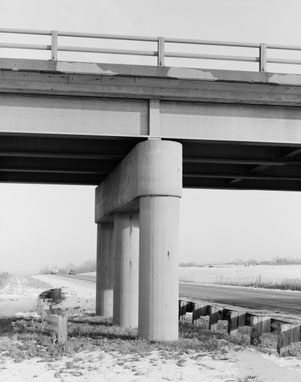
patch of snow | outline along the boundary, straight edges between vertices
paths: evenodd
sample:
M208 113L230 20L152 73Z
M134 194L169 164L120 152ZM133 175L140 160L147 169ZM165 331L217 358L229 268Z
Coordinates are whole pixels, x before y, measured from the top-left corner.
M69 357L64 357L58 361L48 362L38 358L34 358L17 362L7 356L4 350L0 354L0 382L18 382L29 381L48 382L57 381L72 382L76 381L85 382L128 382L132 381L159 382L174 381L231 382L247 381L260 382L301 382L301 360L293 357L285 358L279 357L275 354L270 355L261 353L253 348L242 350L239 346L239 350L231 349L227 353L219 354L205 352L199 353L192 351L180 355L178 359L171 359L158 350L150 353L143 358L132 354L122 354L114 351L107 353L102 350L81 352ZM95 284L75 279L64 278L54 275L38 275L36 279L46 282L53 287L62 287L66 297L62 304L64 309L71 309L77 311L95 312ZM36 299L39 292L38 289L24 287L24 292ZM3 292L2 297L8 297ZM20 300L13 303L21 303ZM7 293L12 290L8 288ZM33 315L25 312L24 314Z

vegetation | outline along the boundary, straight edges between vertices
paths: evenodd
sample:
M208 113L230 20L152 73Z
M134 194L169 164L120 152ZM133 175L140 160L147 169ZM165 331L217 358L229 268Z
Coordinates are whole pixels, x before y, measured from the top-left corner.
M234 280L226 280L220 281L220 284L225 285L234 286L253 287L269 289L285 290L300 291L301 291L301 279L291 279L287 278L283 280L275 281L261 281L261 277L258 277L257 280L236 281ZM216 283L219 284L219 282Z
M256 265L288 265L301 264L301 258L290 258L275 256L273 259L269 260L247 259L249 260L244 261L241 259L236 259L230 262L221 263L203 264L198 263L194 262L182 262L180 263L180 267L199 267L212 266L233 265L243 265L247 266Z
M207 284L214 284L234 286L255 287L274 289L301 291L301 264L291 264L287 258L285 264L282 258L275 258L274 264L257 264L250 260L248 262L241 264L223 264L198 267L194 267L188 266L180 268L180 280L183 282L193 282Z
M187 322L181 322L179 327L180 337L178 341L170 342L152 342L137 338L137 330L126 330L112 325L111 320L87 314L79 316L70 317L68 324L68 342L64 345L55 344L52 337L47 333L41 320L9 318L0 318L0 355L11 357L17 362L34 357L39 357L44 361L49 362L61 359L65 356L73 356L84 351L95 351L100 349L108 353L113 352L135 359L148 356L153 351L158 351L163 359L173 359L180 363L184 354L188 354L192 357L200 357L205 353L222 360L231 349L239 350L249 346L249 336L243 335L230 337L225 331L226 326L220 321L217 332L208 331L208 322L205 317L201 326L194 326ZM276 335L266 335L258 349L265 353L276 353ZM291 346L282 352L282 356L301 356L301 346L296 346Z
M180 337L179 341L164 343L147 341L137 338L137 330L126 330L112 325L111 320L105 319L92 315L70 317L68 324L68 340L66 345L62 345L54 344L51 336L47 334L42 321L11 318L0 319L0 354L10 356L16 361L20 361L34 357L40 357L46 361L56 360L61 358L65 355L71 356L82 351L92 351L100 349L107 352L118 352L121 354L132 354L133 356L142 357L149 355L151 351L155 350L160 351L165 358L178 359L182 354L192 352L214 352L217 354L222 354L229 351L229 346L246 346L242 341L234 341L225 333L218 332L214 333L204 328L198 328L186 323L180 323Z

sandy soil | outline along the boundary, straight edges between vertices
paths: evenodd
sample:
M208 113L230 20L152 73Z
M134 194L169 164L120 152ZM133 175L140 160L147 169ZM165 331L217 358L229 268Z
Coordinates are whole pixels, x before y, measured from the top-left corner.
M33 358L16 363L13 359L0 352L0 381L43 381L47 382L54 381L128 382L133 381L175 381L230 382L266 381L281 382L301 382L301 360L294 357L279 357L275 354L264 354L253 348L244 349L232 347L222 356L212 352L197 353L193 351L182 355L180 360L168 359L159 351L154 351L146 357L140 358L132 354L122 355L116 351L107 353L102 350L78 353L72 357L67 357L51 362L47 362L39 358ZM38 281L36 287L29 285L30 283L16 277L5 289L0 292L0 311L2 315L7 314L34 314L35 301L43 286L62 287L66 296L63 307L71 312L94 312L95 302L95 284L87 281L72 280L50 275L35 276Z

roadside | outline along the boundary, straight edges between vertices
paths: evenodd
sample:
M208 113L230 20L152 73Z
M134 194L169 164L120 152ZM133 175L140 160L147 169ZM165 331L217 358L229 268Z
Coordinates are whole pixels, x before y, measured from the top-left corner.
M50 287L51 284L49 284L45 281L35 278L28 276L21 276L11 275L2 290L0 287L0 316L20 315L24 312L34 312L36 309L37 298L40 293L44 290Z
M37 281L37 289L22 281L23 294L36 299L42 282L49 287L62 287L66 297L61 306L68 311L69 319L68 329L69 341L65 349L53 346L51 338L44 333L38 321L25 319L28 313L24 312L24 318L16 321L3 320L0 329L0 381L79 381L103 381L107 382L132 381L183 381L200 380L204 382L220 381L227 382L273 381L278 382L296 382L301 380L301 352L294 357L287 353L285 357L278 357L274 346L268 344L260 351L248 345L243 336L231 338L221 331L211 332L204 327L195 328L184 322L180 323L180 340L176 343L151 343L137 338L136 330L125 330L112 326L110 321L94 316L95 302L95 284L88 281L69 279L51 275L40 275L33 278ZM19 282L15 280L15 293ZM4 291L1 298L5 298Z

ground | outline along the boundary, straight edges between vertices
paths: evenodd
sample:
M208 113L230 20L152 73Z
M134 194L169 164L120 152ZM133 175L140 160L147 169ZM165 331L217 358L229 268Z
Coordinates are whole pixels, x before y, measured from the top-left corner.
M186 322L180 323L180 339L178 343L151 343L137 338L136 330L123 330L113 326L109 320L95 316L95 284L88 281L74 280L52 275L41 275L33 277L14 277L0 292L0 381L94 381L102 382L137 381L199 381L248 382L253 381L296 382L301 380L301 352L293 348L279 356L276 352L274 343L256 348L249 345L244 337L231 338L223 332L212 333L205 328L194 328ZM65 298L62 305L69 317L68 330L68 344L64 347L53 343L52 338L46 334L36 312L36 300L39 293L51 286L63 287Z

